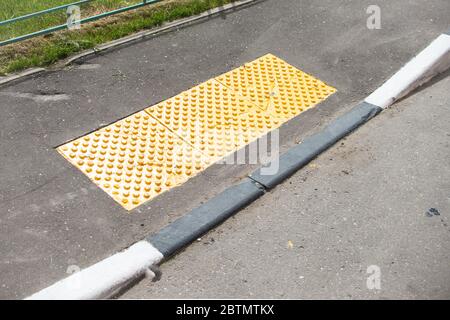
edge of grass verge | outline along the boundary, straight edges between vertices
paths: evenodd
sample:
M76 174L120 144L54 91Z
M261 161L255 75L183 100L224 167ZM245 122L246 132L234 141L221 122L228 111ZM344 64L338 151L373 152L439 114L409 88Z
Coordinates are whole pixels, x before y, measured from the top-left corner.
M0 48L0 75L4 76L16 72L35 67L47 67L74 54L123 37L128 36L139 31L150 29L160 26L164 23L200 14L208 10L236 1L237 0L169 0L163 2L116 15L83 25L80 30L66 30L39 37L34 38Z

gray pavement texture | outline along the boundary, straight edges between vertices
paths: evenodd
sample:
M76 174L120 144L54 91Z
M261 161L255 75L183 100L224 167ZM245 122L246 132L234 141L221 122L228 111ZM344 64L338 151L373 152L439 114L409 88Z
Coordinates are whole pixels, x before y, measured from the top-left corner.
M385 111L316 159L306 167L189 247L183 252L161 266L162 279L155 283L144 280L124 295L123 298L275 298L298 299L450 299L450 148L450 76L448 71L447 77ZM381 272L381 289L367 289L367 267L377 265ZM426 212L434 207L440 215Z
M55 151L55 147L174 95L192 86L270 52L303 70L336 87L339 91L323 103L289 122L281 130L281 151L285 151L299 139L315 131L365 97L441 33L448 29L450 2L443 0L421 1L377 1L382 9L382 30L369 30L366 26L366 9L374 1L290 0L267 0L226 15L226 19L218 17L80 61L72 67L43 73L0 89L0 298L22 298L41 289L66 276L66 270L71 265L86 267L155 232L226 188L254 170L254 165L215 165L182 186L164 194L128 213Z

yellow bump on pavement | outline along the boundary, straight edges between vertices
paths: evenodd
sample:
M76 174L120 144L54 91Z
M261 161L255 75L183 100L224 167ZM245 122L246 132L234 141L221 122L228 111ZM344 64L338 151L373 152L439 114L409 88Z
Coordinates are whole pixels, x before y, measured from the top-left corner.
M273 116L267 112L255 107L252 110L237 117L230 119L225 126L226 134L234 138L237 149L241 148L271 131L281 126L282 122L281 120Z
M259 109L246 99L238 95L234 92L215 80L209 80L201 84L170 99L164 101L154 106L145 109L146 112L190 144L193 148L202 152L209 158L208 163L212 163L246 145L235 141L239 138L235 136L243 130L232 130L229 125L236 122L243 115Z
M84 173L96 184L129 211L144 202L184 182L205 168L204 158L202 154L194 149L142 110L135 114L99 130L59 147L58 151L69 161Z
M57 148L60 153L126 209L130 210L168 190L183 183L212 164L277 128L287 121L324 100L336 90L317 79L301 71L273 55L269 54L234 70L198 85L171 98Z
M273 116L278 117L286 121L296 116L302 112L316 105L323 100L336 91L336 89L290 65L284 61L271 54L268 54L256 60L222 75L216 78L217 80L242 96L249 99L260 108L271 113Z

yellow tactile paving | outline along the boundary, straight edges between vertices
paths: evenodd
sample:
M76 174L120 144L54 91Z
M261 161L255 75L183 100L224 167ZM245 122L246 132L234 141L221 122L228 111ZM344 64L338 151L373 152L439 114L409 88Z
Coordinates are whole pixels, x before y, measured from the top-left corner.
M258 108L254 107L251 111L229 119L223 128L224 134L233 138L235 143L236 149L237 150L245 146L258 138L259 138L271 131L281 126L282 120L273 116L269 113Z
M171 127L172 130L185 129L189 128L191 123L200 122L203 126L211 128L218 124L222 124L229 118L248 111L253 107L251 103L217 81L212 79L207 81L177 95L154 106L144 109L152 116L159 119L165 125Z
M275 56L268 54L239 68L187 90L176 96L57 148L60 153L126 209L130 210L172 188L183 183L210 165L280 126L286 121L317 104L336 90L315 78L293 67Z
M256 60L220 76L215 79L220 82L240 95L249 99L259 107L264 110L269 112L274 116L284 119L286 121L296 116L302 112L314 106L336 91L334 88L329 86L323 82L299 70L273 55L269 54Z
M211 80L199 85L172 98L144 110L150 115L162 123L197 150L199 150L208 156L209 163L214 162L243 146L229 127L229 123L235 121L244 114L252 112L258 108L246 99L240 96L217 81Z
M181 184L205 168L204 157L200 152L195 150L143 111L133 115L92 133L61 146L58 150L63 156L84 173L96 184L122 205L125 209L129 210L173 187Z

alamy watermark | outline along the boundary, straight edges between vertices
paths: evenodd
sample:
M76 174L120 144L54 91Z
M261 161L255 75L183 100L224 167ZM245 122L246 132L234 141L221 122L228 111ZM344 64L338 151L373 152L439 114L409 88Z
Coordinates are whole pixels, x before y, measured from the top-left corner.
M66 14L67 14L66 25L69 30L76 30L81 28L81 11L80 6L76 5L72 5L67 7ZM214 9L216 13L219 12L220 16L224 19L226 19L227 11L226 13L225 7L226 5L230 6L230 10L234 8L236 4L233 2L227 4L225 0L220 0L215 3L217 3L216 7L207 10L208 14L212 14ZM210 0L205 1L209 4Z
M173 171L178 173L181 169L180 164L186 165L194 170L207 166L211 156L222 155L228 155L217 163L222 164L241 165L246 164L255 165L259 164L262 165L260 173L263 175L272 175L277 173L279 168L279 131L276 129L267 134L261 130L252 128L253 124L249 124L248 130L226 124L219 128L214 127L205 129L204 124L200 123L191 123L188 130L179 129L176 134L185 140L190 142L190 145L184 144L175 146L172 153L173 157ZM66 9L67 17L67 26L69 30L81 29L81 10L79 6L75 5L71 5ZM218 1L214 12L219 12L224 19L226 15L225 1ZM233 2L227 5L232 9L235 5ZM192 132L194 132L196 139L191 139ZM217 148L217 150L211 150L207 148ZM195 153L196 157L192 157L192 153ZM213 9L207 11L211 14ZM258 126L259 122L254 124ZM176 184L178 181L172 181Z
M72 5L67 8L66 12L67 16L67 28L70 30L80 29L81 27L80 21L81 19L81 10L79 6L75 5Z
M370 265L367 269L367 274L369 274L366 281L366 285L369 290L381 290L381 270L379 266L375 265Z
M79 277L69 277L67 281L67 286L71 288L73 290L77 290L81 288L83 286ZM81 271L81 268L77 265L69 265L66 271L67 274L72 275Z
M230 126L220 126L207 128L199 121L190 124L189 129L180 128L175 133L185 141L189 142L189 144L180 144L175 146L173 152L173 170L182 170L178 167L182 163L190 167L198 169L208 165L211 157L219 157L224 154L228 155L215 163L230 165L242 165L247 164L254 165L261 164L261 175L273 175L277 173L279 169L279 145L280 143L279 130L275 129L266 134L257 130L252 129L246 130L238 127ZM191 156L194 151L195 157Z
M377 5L370 5L366 10L366 12L369 16L366 23L368 29L371 30L381 29L381 8Z
M224 20L225 18L226 20L227 12L225 9L225 4L226 4L224 0L219 0L218 3L218 4L215 9L219 11L220 15ZM234 3L236 2L232 2L227 4L230 6L232 7L230 8L234 8L236 4ZM212 14L213 13L213 9L208 9L208 14ZM210 1L211 0L206 1L209 3Z

